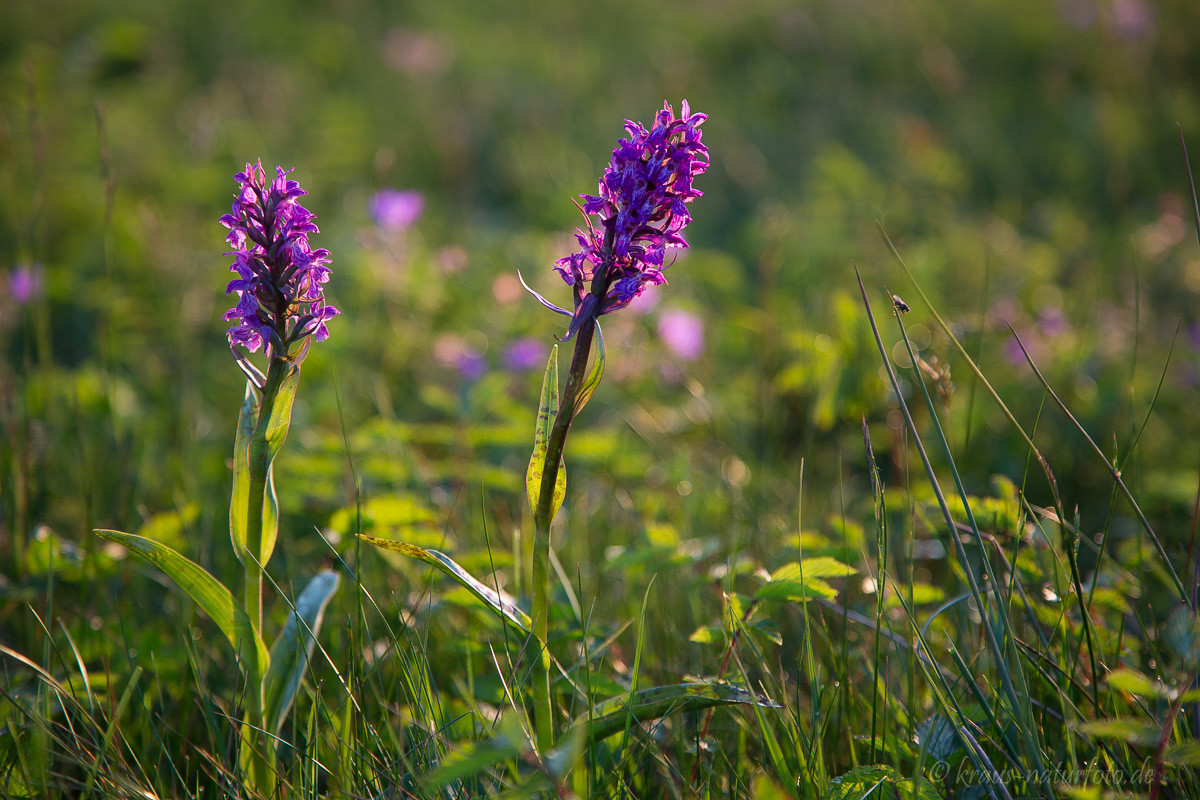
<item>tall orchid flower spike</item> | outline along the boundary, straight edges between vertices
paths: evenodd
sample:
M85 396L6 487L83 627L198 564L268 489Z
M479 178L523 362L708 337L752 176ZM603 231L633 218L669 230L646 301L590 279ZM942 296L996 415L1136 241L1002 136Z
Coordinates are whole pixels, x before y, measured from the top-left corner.
M319 232L312 214L297 201L306 193L282 166L276 167L276 177L269 185L261 161L234 176L241 186L231 212L221 217L220 223L231 230L226 239L235 249L229 253L235 259L229 268L239 276L228 284L226 294L237 293L238 303L223 316L226 321L238 321L227 333L231 348L241 345L253 353L265 345L267 356L288 355L292 344L311 335L319 342L328 338L327 320L341 312L325 302L322 286L329 278L329 250L312 248L307 236Z
M651 285L665 284L664 271L671 265L670 252L689 246L682 234L691 219L687 206L703 193L693 187L693 179L707 170L710 159L699 128L708 115L693 113L685 99L679 118L666 102L649 130L639 123L626 119L628 137L620 140L599 183L598 195L581 194L584 225L575 232L581 249L556 261L555 268L574 292L574 311L561 309L534 292L543 305L572 318L563 341L573 338L585 321L620 310Z
M318 231L311 213L297 202L306 192L279 166L270 184L260 161L234 176L240 186L231 212L222 216L237 278L228 284L227 294L237 294L237 303L223 318L237 323L227 331L228 344L248 380L234 435L229 525L231 546L243 569L240 604L232 590L187 556L152 538L111 530L97 530L98 534L130 549L169 575L213 619L236 652L245 682L237 702L242 707L237 768L248 797L276 797L279 776L277 754L284 726L309 667L325 610L341 579L331 570L319 570L295 600L281 630L269 650L264 637L263 582L280 530L273 463L288 434L301 368L312 338L321 341L328 337L326 322L340 312L325 302L322 286L329 278L329 252L311 247L307 236ZM265 372L251 364L242 347L252 354L263 347L268 361Z
M555 742L555 704L552 690L549 625L549 565L552 561L551 525L566 496L564 448L572 421L600 384L606 359L598 318L624 308L648 286L666 283L663 273L671 264L671 252L688 246L682 232L691 219L687 206L702 193L694 188L693 179L709 167L708 149L701 142L700 126L708 117L692 113L684 100L680 118L666 102L649 129L628 119L624 127L629 137L620 140L599 183L598 195L582 195L583 226L575 231L579 250L555 261L555 268L574 293L573 311L558 307L537 293L529 290L544 306L571 318L563 341L575 339L564 388L559 392L556 348L552 351L545 373L526 485L535 528L532 558L532 633L542 647L541 670L532 681L537 747L546 754ZM597 342L596 359L591 359L593 339Z

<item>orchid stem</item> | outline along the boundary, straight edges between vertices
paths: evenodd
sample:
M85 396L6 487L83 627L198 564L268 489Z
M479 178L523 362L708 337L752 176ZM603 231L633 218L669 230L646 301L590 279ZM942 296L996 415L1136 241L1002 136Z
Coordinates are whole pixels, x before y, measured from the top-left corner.
M244 579L243 584L243 607L250 621L254 636L261 638L263 621L262 579L265 566L263 547L264 506L268 499L269 451L268 432L271 422L271 412L281 385L292 366L286 358L276 357L271 360L259 403L259 409L254 431L248 449L249 493L247 513L246 550L243 554ZM243 766L249 766L252 783L268 797L273 793L275 779L273 749L265 732L266 725L263 686L263 667L255 657L247 660L247 706L243 722L243 747L249 750L244 755ZM252 642L243 652L254 653L256 648Z

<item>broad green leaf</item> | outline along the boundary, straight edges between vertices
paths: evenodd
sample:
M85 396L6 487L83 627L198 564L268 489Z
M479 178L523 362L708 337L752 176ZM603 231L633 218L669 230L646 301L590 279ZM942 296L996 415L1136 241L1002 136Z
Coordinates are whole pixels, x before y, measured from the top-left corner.
M1114 719L1090 721L1074 726L1077 731L1098 739L1114 739L1137 745L1153 745L1157 743L1161 735L1161 730L1155 726L1143 724L1132 719Z
M830 781L828 797L840 800L860 800L874 796L883 798L895 795L894 788L899 776L892 767L880 764L855 766L844 774ZM886 786L893 791L877 792L878 787Z
M588 373L581 385L575 407L573 411L572 418L576 417L590 399L602 380L605 363L605 349L603 336L598 319L595 323L596 342L596 352L592 368Z
M747 690L726 683L686 683L650 688L607 700L594 706L590 715L585 714L573 720L571 728L582 726L588 731L588 742L595 743L624 730L629 719L641 723L677 713L695 711L721 705L749 704L769 708L782 708L779 704Z
M1103 800L1108 796L1104 794L1103 790L1101 786L1072 786L1064 785L1060 787L1065 797L1075 800Z
M805 559L801 562L805 579L811 578L845 577L857 573L856 569L833 558L824 556Z
M292 706L302 678L310 661L326 606L339 586L339 574L326 569L313 577L298 598L270 652L270 666L264 678L265 727L268 732L278 734Z
M137 534L169 546L178 547L184 544L184 528L192 523L199 516L200 508L199 503L189 502L181 509L164 512L153 515L139 530Z
M914 605L924 605L944 602L946 598L945 592L941 588L922 583L912 583L912 584L898 588L898 593L894 594L890 592L885 597L885 607L890 608L901 606L910 602ZM909 594L911 588L911 598Z
M535 431L534 447L528 467L526 479L527 495L531 509L536 516L540 498L541 486L546 465L548 443L552 426L558 413L560 400L559 393L557 363L557 344L552 348L544 376ZM550 521L555 517L565 497L566 485L566 475L565 464L560 460L559 469L555 483L549 518Z
M842 775L830 781L828 798L839 800L864 800L864 798L886 798L901 797L907 800L939 800L941 796L933 782L922 779L917 780L904 778L893 768L886 765L877 764L855 766Z
M495 735L489 739L481 742L471 742L450 751L435 770L425 776L423 783L426 789L435 790L462 779L473 777L494 764L514 758L532 748L517 712L508 712L501 718Z
M1109 686L1136 696L1156 698L1169 696L1171 692L1170 688L1133 669L1122 668L1112 672L1105 679Z
M382 539L359 534L359 538L379 548L399 553L422 561L436 567L447 574L505 620L527 634L531 631L531 619L511 601L501 597L496 591L477 580L447 555L436 550L423 548L406 543Z
M799 562L791 562L778 569L771 577L769 581L759 588L755 595L755 600L802 601L818 597L835 598L838 591L822 579L828 577L841 577L856 573L855 569L830 557L816 557Z
M250 675L261 675L267 668L269 657L265 644L255 631L248 616L225 587L204 569L170 547L146 538L113 530L98 529L94 532L103 538L121 544L164 572L199 605L216 624L242 659Z
M749 623L748 630L754 631L776 645L782 645L782 635L775 620L770 618L766 618Z
M408 493L395 493L371 498L363 503L361 508L351 504L336 511L330 516L329 527L345 535L360 532L377 534L384 538L407 540L407 535L416 530L424 534L436 533L440 538L444 538L440 525L441 517L419 495ZM361 523L361 529L356 530L356 525Z
M927 754L930 758L936 761L945 761L962 749L962 742L952 721L945 715L940 712L923 721L917 728L915 734L916 742Z

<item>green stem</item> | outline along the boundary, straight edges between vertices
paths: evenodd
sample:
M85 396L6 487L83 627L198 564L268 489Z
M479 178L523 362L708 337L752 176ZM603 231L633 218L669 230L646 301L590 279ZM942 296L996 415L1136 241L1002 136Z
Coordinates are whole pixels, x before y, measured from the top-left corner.
M554 497L568 432L579 406L582 389L587 378L587 369L597 325L594 314L583 320L576 333L575 345L559 407L549 434L537 505L534 512L535 534L533 545L533 603L532 608L533 632L541 647L542 673L535 678L534 689L535 721L538 748L544 754L552 747L555 739L553 701L550 688L552 664L548 644L549 596L550 592L549 571L551 540L550 532L554 514ZM595 272L591 286L597 312L608 290L607 273L610 267L613 233L611 228L606 235L605 247L606 261Z
M534 515L535 533L533 548L533 632L541 648L542 671L534 680L535 725L539 750L544 755L554 743L553 705L550 688L552 665L548 646L550 530L553 519L553 498L567 435L574 416L585 375L596 326L593 318L584 322L578 332L565 388L548 440L544 470L542 474L537 508Z
M263 514L269 488L270 446L268 439L273 409L280 389L293 364L285 358L277 357L271 360L261 397L254 431L247 450L249 480L246 537L246 552L242 554L244 572L243 591L243 606L256 636L262 637L263 615L262 585L266 559L263 549ZM246 660L248 690L242 737L244 752L243 765L249 767L250 779L255 787L267 797L274 793L274 749L265 730L266 726L263 684L263 665L252 657ZM255 652L252 646L244 652Z
M554 743L553 709L550 685L551 663L547 642L548 632L548 601L549 579L547 566L549 542L548 529L544 531L539 527L535 536L533 560L533 633L540 649L541 669L533 677L534 708L535 726L538 749L543 758Z

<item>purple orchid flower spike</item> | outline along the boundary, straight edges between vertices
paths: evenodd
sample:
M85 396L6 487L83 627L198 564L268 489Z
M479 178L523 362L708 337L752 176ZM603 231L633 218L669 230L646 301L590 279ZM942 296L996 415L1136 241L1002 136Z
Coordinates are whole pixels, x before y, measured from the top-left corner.
M625 129L630 136L620 140L599 183L598 195L581 195L584 226L575 231L580 250L556 261L555 268L574 292L574 311L562 309L531 290L542 305L572 318L563 341L570 340L586 321L623 309L649 286L667 283L663 273L671 264L671 251L688 247L681 232L691 220L687 205L703 193L693 187L693 179L709 166L708 148L702 143L700 127L708 115L692 114L686 99L682 104L680 117L676 117L672 105L665 103L650 129L627 119Z
M225 320L238 322L226 332L232 349L242 345L251 353L265 346L268 355L287 355L292 344L311 335L319 342L328 338L327 321L341 312L325 302L322 286L330 277L328 249L312 249L307 236L318 231L313 214L299 204L298 199L306 193L283 167L276 167L276 177L269 185L261 161L234 176L241 186L231 213L221 216L220 223L231 230L226 239L235 249L227 254L235 257L230 269L239 276L228 284L226 294L237 293L238 303L223 316Z

